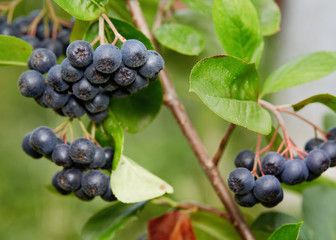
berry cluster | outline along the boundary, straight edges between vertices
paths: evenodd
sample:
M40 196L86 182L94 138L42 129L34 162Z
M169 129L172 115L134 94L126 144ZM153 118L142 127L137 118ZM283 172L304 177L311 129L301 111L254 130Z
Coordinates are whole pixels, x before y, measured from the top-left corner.
M228 178L228 184L230 188L235 194L235 201L240 205L246 207L251 207L260 202L264 207L274 207L283 200L283 191L279 182L289 185L295 185L307 181L311 181L319 176L330 167L336 166L336 128L333 128L328 131L327 139L329 140L325 143L322 139L314 138L308 141L305 146L306 156L298 156L293 159L288 159L276 152L269 152L264 155L260 162L261 170L258 165L257 171L253 171L255 167L255 153L249 150L244 150L238 153L234 161L236 167L230 174ZM259 177L256 179L253 173L257 173Z
M28 134L23 138L22 145L23 150L30 156L37 159L43 156L55 163L55 164L64 168L55 174L52 180L52 185L61 195L66 195L72 192L80 199L85 201L92 200L95 196L99 196L106 201L114 201L116 199L111 190L109 177L98 169L104 169L111 170L114 152L113 148L109 147L101 148L88 139L84 138L79 138L75 140L70 144L59 138L55 134L50 128L42 126L37 128Z
M29 33L29 28L36 17L40 14L40 10L36 10L31 12L28 16L22 16L18 17L14 20L12 24L6 23L6 18L0 18L0 34L5 35L9 35L13 36L18 37L27 42L33 46L33 48L46 48L52 51L58 57L65 52L66 49L69 44L71 30L68 26L63 26L58 29L56 38L54 40L52 37L52 32L54 25L52 21L49 21L45 24L42 19L38 23L35 33Z
M139 41L130 39L124 42L120 49L114 45L110 44L105 44L100 46L94 51L92 47L88 42L80 40L74 42L69 45L66 51L66 57L60 65L56 65L56 57L50 50L42 48L36 49L32 52L28 62L29 70L21 74L18 83L22 96L35 98L38 104L44 107L49 107L55 110L58 114L72 118L77 118L82 116L86 113L92 121L99 122L106 118L108 114L108 108L110 97L119 98L125 97L141 90L148 86L149 81L154 81L158 78L158 74L164 68L164 62L161 56L157 52L149 50ZM45 82L42 73L47 73Z

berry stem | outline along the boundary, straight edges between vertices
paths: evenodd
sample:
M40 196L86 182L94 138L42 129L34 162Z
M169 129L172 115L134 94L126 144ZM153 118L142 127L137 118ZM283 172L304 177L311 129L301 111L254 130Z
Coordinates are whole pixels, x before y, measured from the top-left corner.
M262 149L259 153L261 154L267 151L269 151L273 145L275 140L280 128L280 124L275 131L273 135L271 140L267 146Z
M101 45L105 44L105 39L104 24L104 20L100 15L99 18L99 35L100 43Z
M213 163L217 166L220 159L223 154L228 142L230 137L232 134L233 130L234 130L236 125L232 123L230 123L226 130L225 134L221 141L216 153L213 158Z
M40 12L34 19L30 25L28 29L28 33L29 35L34 37L36 34L37 27L39 23L43 18L46 13L46 8L44 7Z
M59 20L55 12L51 2L49 1L51 0L46 0L47 6L48 6L48 10L50 14L50 17L53 22L52 36L52 40L53 39L55 40L57 36L57 32L60 26Z
M7 24L11 24L13 19L13 15L16 7L21 1L22 0L16 0L12 1L9 5L7 19Z
M326 143L328 141L325 134L323 130L322 130L317 126L311 122L307 119L301 116L294 112L290 111L289 111L285 109L278 108L278 112L279 111L290 114L302 120L313 127L314 129L320 133Z
M284 137L286 145L287 146L286 149L288 149L289 153L291 159L293 159L293 154L291 150L292 150L293 146L287 130L285 122L278 110L277 107L266 101L260 99L258 102L259 104L260 105L271 111L274 114L278 121L281 127L284 134Z
M260 159L260 150L261 138L261 134L258 134L258 137L256 150L255 159L253 169L251 172L253 176L257 176L258 178L257 169L257 168L259 164L259 168L262 174L263 177L264 174L262 170Z
M98 35L95 40L92 41L90 45L93 46L100 40L100 36Z
M91 136L91 135L87 130L84 125L81 119L79 117L78 119L79 123L84 135L84 137L94 142L97 146L101 147L101 146L95 139L95 138Z
M222 203L225 207L230 221L240 235L243 240L255 240L253 233L235 202L217 167L213 164L212 160L198 135L187 114L183 105L178 96L170 79L170 78L165 69L163 69L159 74L164 90L164 103L171 111L192 149L194 153L212 185ZM131 14L135 26L145 34L153 43L156 49L158 50L158 45L150 31L146 22L138 0L126 0L126 3Z
M73 142L75 140L73 127L72 120L70 123L69 130L70 128L71 140Z
M91 131L91 138L94 139L95 139L96 127L96 123L94 122L92 122Z
M118 39L123 42L127 41L126 40L117 30L111 21L106 14L102 13L104 14L101 14L101 18L102 16L108 24L115 35L115 38L112 43L114 45L117 41Z

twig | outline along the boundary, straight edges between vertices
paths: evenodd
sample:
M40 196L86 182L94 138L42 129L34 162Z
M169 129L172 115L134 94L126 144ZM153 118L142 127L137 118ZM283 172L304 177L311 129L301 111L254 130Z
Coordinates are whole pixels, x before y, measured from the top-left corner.
M164 90L164 104L169 107L171 111L188 141L198 160L204 171L207 175L212 185L221 201L224 205L228 213L229 219L243 239L248 240L255 240L253 233L244 219L242 214L235 203L229 190L222 178L217 168L213 163L197 133L187 115L183 105L180 101L167 73L165 69L160 72L160 77ZM138 0L126 0L129 9L136 27L138 28L157 46L152 34L150 32L147 24L145 20Z
M294 112L286 110L287 109L278 108L278 112L279 111L290 114L302 120L313 127L316 130L320 133L326 143L328 141L325 134L323 130L322 130L317 126L305 118L299 115Z
M117 41L118 39L122 41L123 42L127 41L126 40L117 30L111 21L106 14L102 14L101 16L103 17L110 27L113 32L115 36L115 38L113 42L112 41L113 46Z
M214 156L212 162L213 160L214 165L216 165L217 166L220 159L225 149L230 137L232 134L233 130L234 130L236 125L232 123L230 123L229 126L228 126L224 136L221 141L216 153Z
M200 203L196 202L180 202L182 203L173 202L172 200L164 198L160 198L152 201L152 203L158 204L161 205L168 206L179 209L196 209L196 211L200 211L207 212L220 217L221 218L225 220L230 221L230 218L227 213L217 208Z

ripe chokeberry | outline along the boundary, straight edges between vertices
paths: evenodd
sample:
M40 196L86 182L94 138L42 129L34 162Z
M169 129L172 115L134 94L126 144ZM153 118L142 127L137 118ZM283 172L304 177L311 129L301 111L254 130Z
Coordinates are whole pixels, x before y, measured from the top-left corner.
M94 158L95 152L96 149L94 144L89 140L85 138L78 138L70 144L70 148L69 151L71 159L76 163L83 164L88 164L92 162Z
M38 48L34 50L33 50L28 61L28 67L31 69L33 69L41 73L45 73L49 71L49 69L55 65L56 65L57 58L55 54L51 51L48 49L42 48Z
M42 126L37 128L32 132L32 133L30 137L29 142L33 149L38 152L42 154L47 154L51 153L54 149L56 145L57 138L55 134L51 129L47 127Z
M102 168L103 169L111 170L112 169L112 165L114 156L114 149L111 147L107 147L103 148L103 149L105 153L106 163Z
M134 82L126 87L129 93L135 93L147 87L149 83L149 80L146 78L145 78L138 74L136 74L136 77Z
M244 194L252 190L254 186L255 182L254 178L250 171L248 169L244 168L236 168L229 174L228 181L229 188L235 193L238 194Z
M71 94L68 101L64 106L62 109L62 113L66 116L70 118L77 118L83 116L85 113L86 112L84 107L80 101L75 96Z
M54 109L58 109L61 108L68 102L69 98L69 94L67 93L60 93L54 90L51 86L47 85L45 90L43 94L43 103L47 105L49 107Z
M100 72L108 74L112 73L118 69L121 64L122 58L119 48L111 44L103 44L105 45L100 45L95 51L93 57L93 62L96 69Z
M102 199L106 201L111 202L117 200L117 199L113 193L110 185L110 177L108 177L108 188L101 196Z
M285 159L284 158L281 154L274 152L269 152L262 158L261 162L262 170L265 173L263 174L277 175L281 173L284 168L285 163Z
M336 141L336 127L332 127L334 128L330 128L328 131L327 138L330 142L330 140Z
M306 158L305 162L309 170L310 171L315 174L318 175L322 173L327 170L330 166L330 159L328 155L324 150L318 149L313 149Z
M53 176L52 181L52 185L56 191L63 195L67 195L71 193L71 191L67 190L65 190L62 188L61 187L58 183L58 179L61 172L62 171L59 171Z
M29 133L27 133L24 137L22 141L22 145L21 143L22 149L23 149L25 153L34 158L37 159L41 158L43 155L34 150L31 146L29 142L30 136L31 136L31 132Z
M100 147L99 146L95 146L96 149L95 154L93 160L89 165L88 168L92 169L96 169L101 168L106 164L106 159L104 150Z
M144 65L147 59L148 53L147 49L143 43L135 39L130 39L126 41L125 41L121 47L121 51L123 63L129 67L134 68Z
M313 138L311 139L306 143L304 148L306 152L309 152L313 150L318 148L320 144L321 145L324 141L321 139L317 138Z
M84 74L84 76L93 84L101 84L105 83L110 79L110 75L109 74L105 74L100 72L96 70L93 63L92 63L85 69Z
M92 62L93 58L94 51L92 47L88 42L81 40L76 40L69 45L66 50L66 55L69 60L69 61L73 66L81 68L87 66Z
M69 89L70 85L66 82L63 80L61 72L61 65L55 65L49 70L47 74L46 79L49 85L53 87L55 90L59 92L63 92Z
M285 162L285 166L281 174L280 178L282 182L288 185L293 185L301 183L307 180L309 173L308 169L306 165L305 161L298 159L291 159L293 160L288 160Z
M62 61L61 66L61 73L63 80L68 82L73 83L79 81L83 76L83 72L82 70L71 65L68 59L66 58Z
M98 170L94 170L87 172L83 177L82 182L82 186L83 192L89 196L95 196L102 195L108 188L108 178L105 174Z
M72 165L72 161L69 154L69 150L70 146L68 145L63 143L63 144L56 145L52 153L51 158L51 159L56 165L66 167L66 168L71 166Z
M334 141L329 141L324 143L319 146L320 149L325 151L329 156L330 160L331 160L330 167L332 167L336 166L336 142Z
M278 198L282 190L281 187L279 180L273 175L264 175L256 180L254 185L253 192L255 196L259 201L264 202L271 202Z
M241 206L246 207L252 207L256 204L259 203L259 200L254 196L253 191L250 191L250 192L243 194L235 194L234 197L235 201Z
M43 94L44 91L46 86L45 81L43 76L40 72L33 70L29 70L24 72L20 75L18 82L18 86L20 91L23 96L28 97L37 97Z
M100 122L104 120L108 115L109 114L109 110L107 109L101 112L95 113L93 113L87 112L88 117L94 122Z
M90 201L94 199L94 196L89 196L86 194L85 193L82 188L82 187L78 189L79 190L74 191L74 195L81 200L86 201Z
M98 94L99 90L99 87L92 85L84 76L81 80L73 84L72 89L73 94L79 99L85 101L92 99Z
M234 163L237 168L240 167L246 168L251 171L252 171L253 168L255 155L254 152L253 152L249 150L243 150L239 152L234 161Z
M58 176L57 181L58 185L63 189L67 191L74 191L80 188L81 186L82 177L82 173L79 169L75 168L65 168L67 169L63 169Z
M284 196L283 190L281 188L281 191L279 195L275 200L268 202L261 202L261 203L264 207L271 208L276 206L277 205L283 200Z
M143 77L148 78L152 78L154 77L163 69L164 65L164 61L161 55L155 51L151 50L148 50L148 55L147 60L144 65L141 66L139 70L139 72Z
M85 106L87 110L91 113L96 113L104 111L108 108L109 102L109 97L104 91L100 91L94 98L85 102Z
M134 69L129 68L123 64L121 64L121 65L113 74L113 78L114 82L121 86L127 86L131 84L135 81L137 73L138 72Z

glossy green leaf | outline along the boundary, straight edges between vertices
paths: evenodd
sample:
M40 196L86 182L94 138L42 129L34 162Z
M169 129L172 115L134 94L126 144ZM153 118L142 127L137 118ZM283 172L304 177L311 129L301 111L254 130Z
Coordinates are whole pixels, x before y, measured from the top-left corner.
M88 21L93 20L98 18L101 12L103 7L108 1L109 0L74 0L70 1L66 0L54 0L58 5L71 15L77 19L83 20L84 21Z
M95 137L96 141L103 147L108 147L106 146L114 147L114 144L115 146L114 140L111 134L106 133L106 132L104 128L102 123L98 123L97 125L96 123ZM88 127L88 129L91 129L92 125L92 121ZM92 133L92 130L91 131Z
M82 231L82 240L111 240L115 239L115 233L120 229L124 227L130 220L135 219L137 214L144 206L147 202L142 202L132 205L125 204L117 202L112 205L100 211L89 219L85 225Z
M300 221L299 220L289 215L280 212L276 212L272 211L270 212L262 213L262 214L258 216L256 220L253 223L251 227L254 233L255 233L258 240L264 240L268 239L273 232L280 227L285 224L292 223L297 223ZM303 225L300 232L299 239L302 240L313 240L312 233L308 227L304 224Z
M259 19L261 26L261 30L263 35L266 36L272 35L280 31L281 15L280 9L276 2L273 0L251 0L254 5L258 13Z
M247 128L247 129L268 135L271 131L271 118L268 112L259 106L256 101L258 97L259 81L259 77L254 64L248 64L237 58L228 56L215 56L215 57L204 59L197 63L192 70L190 77L190 91L195 92L208 107L219 116L228 121Z
M230 55L238 57L247 62L253 62L258 65L262 54L264 43L257 12L254 6L250 0L215 0L213 10L213 19L216 33L225 51Z
M226 221L219 217L215 215L209 213L201 212L197 212L190 215L194 231L196 235L198 240L237 240L241 239L239 235L235 229L230 222Z
M187 7L204 15L210 17L212 16L212 14L213 0L182 0L182 1Z
M297 240L299 235L300 229L303 223L304 222L299 222L301 223L293 224L286 224L277 229L270 237L269 240Z
M154 33L155 37L159 43L166 47L182 54L189 55L198 55L204 48L204 39L201 33L194 29L188 26L176 23L172 23L168 24L165 24L157 28Z
M296 111L298 111L307 105L313 103L321 103L325 105L335 112L336 112L336 96L329 94L317 94L319 95L315 95L297 103L292 105L293 109Z
M266 80L263 87L261 96L288 88L307 83L324 77L330 74L336 70L336 52L317 52L313 53L300 56L290 61L272 73Z
M335 226L336 218L336 210L335 206L336 192L336 188L327 187L323 186L315 186L307 189L303 194L303 207L302 211L304 218L305 224L315 232L315 240L331 240L336 238L336 230Z
M111 187L114 194L119 201L126 203L131 203L143 201L158 197L163 195L166 193L173 193L173 188L167 183L165 181L154 175L147 170L142 167L132 160L125 156L121 156L120 161L116 169L112 171L111 178Z
M87 30L89 26L89 22L85 21L82 21L77 19L74 23L71 33L70 38L70 42L72 42L78 40L82 40L84 36L84 35Z
M137 93L122 99L112 99L110 102L110 108L125 130L131 133L135 133L142 130L151 123L158 113L161 108L163 99L163 92L160 80L155 82L151 82L147 88ZM137 39L144 43L147 49L154 49L153 45L147 37L141 32L128 23L114 18L110 18L113 23L121 35L122 35L127 39ZM96 22L91 24L84 36L84 40L91 42L95 39L98 33L98 23ZM111 42L114 38L112 31L108 31L108 37Z
M25 41L18 38L12 36L0 35L0 45L2 49L1 48L0 55L0 64L2 65L23 66L27 66L27 63L33 48L30 44Z
M326 177L320 176L320 177L310 182L304 182L296 185L290 186L291 185L282 184L282 187L285 189L290 190L297 193L302 194L304 190L313 186L319 186L332 187L336 188L336 182Z
M112 167L113 171L117 167L123 152L124 140L124 134L118 120L117 120L112 112L110 112L108 117L104 120L103 125L105 132L106 133L112 136L114 140L114 154Z
M106 13L109 17L117 17L122 19L128 22L132 23L132 18L127 8L126 1L115 0L111 0L105 5Z

